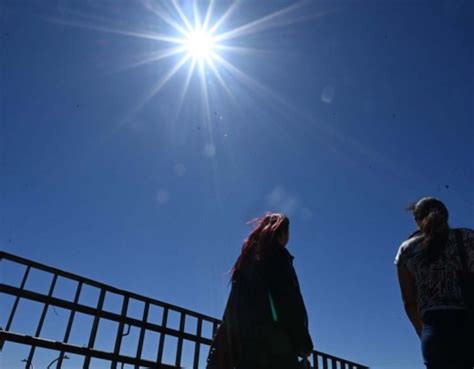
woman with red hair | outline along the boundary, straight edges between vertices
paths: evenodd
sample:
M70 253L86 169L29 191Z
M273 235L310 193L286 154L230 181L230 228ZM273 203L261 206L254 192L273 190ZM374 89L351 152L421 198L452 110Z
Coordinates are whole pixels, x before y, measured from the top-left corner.
M224 314L223 322L216 333L208 358L207 369L295 369L298 365L298 356L305 358L311 353L313 346L308 330L308 318L295 270L292 263L293 257L286 248L289 238L289 219L282 213L269 213L253 222L257 224L243 244L241 253L235 263L231 273L232 286Z

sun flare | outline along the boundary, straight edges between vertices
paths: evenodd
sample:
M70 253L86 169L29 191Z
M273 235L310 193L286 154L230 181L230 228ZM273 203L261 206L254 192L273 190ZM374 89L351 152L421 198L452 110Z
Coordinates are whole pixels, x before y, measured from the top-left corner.
M207 59L211 57L215 44L211 33L206 30L202 29L197 29L188 34L185 45L186 45L186 49L189 55L195 59Z
M228 60L235 54L252 56L258 49L247 46L236 40L271 29L285 26L298 21L301 14L300 10L307 1L302 0L246 23L232 27L227 22L234 14L241 3L237 0L224 9L217 10L216 0L207 0L207 10L201 12L197 0L190 0L162 2L155 0L140 0L145 9L157 16L159 32L147 30L129 30L101 24L94 24L94 20L84 21L64 21L64 24L92 29L105 32L156 41L158 45L157 50L147 53L123 69L132 68L152 63L157 63L171 58L175 59L167 71L160 73L160 77L144 95L137 105L136 112L163 89L162 88L182 69L187 69L177 104L179 111L183 104L188 91L196 74L201 85L201 96L208 115L209 107L209 87L219 85L234 103L235 97L229 85L230 79L238 81L252 90L266 95L271 92ZM313 18L318 14L308 16Z

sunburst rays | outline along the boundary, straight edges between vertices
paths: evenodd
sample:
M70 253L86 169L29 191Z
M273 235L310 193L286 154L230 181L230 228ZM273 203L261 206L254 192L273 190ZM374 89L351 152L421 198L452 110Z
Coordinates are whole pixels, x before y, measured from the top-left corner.
M217 82L216 88L221 87L227 96L235 101L235 98L224 76L220 70L224 70L245 86L253 79L224 56L234 52L251 56L262 51L250 47L242 46L242 38L248 35L296 22L301 19L301 9L309 1L300 1L271 13L232 28L225 27L227 22L231 20L241 3L234 2L218 15L215 0L209 0L203 12L196 0L190 0L184 3L173 0L169 2L160 2L153 0L141 0L141 4L145 10L156 16L159 32L129 29L115 25L106 25L103 18L99 20L83 14L78 14L75 20L54 19L54 21L66 25L86 28L97 31L150 40L158 42L156 50L138 59L121 69L134 68L164 61L171 58L177 59L162 75L144 95L137 107L142 107L152 99L187 65L187 71L182 81L177 106L180 110L184 102L194 74L199 74L201 93L205 111L209 109L209 91L207 71L211 73ZM239 45L232 45L233 41L239 39ZM162 32L163 27L168 27L169 32ZM146 29L154 29L149 24Z

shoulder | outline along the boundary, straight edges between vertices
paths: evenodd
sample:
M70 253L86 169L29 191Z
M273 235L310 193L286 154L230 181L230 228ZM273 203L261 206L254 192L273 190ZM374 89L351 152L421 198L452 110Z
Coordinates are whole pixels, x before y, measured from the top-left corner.
M289 261L293 260L294 258L289 251L285 248L275 244L269 251L268 253L268 257L271 258L280 260Z
M280 247L273 250L273 252L266 257L264 263L267 269L276 273L284 274L288 271L293 267L293 256L284 248Z
M458 228L456 229L451 229L451 231L455 234L459 234L461 238L465 248L466 248L468 253L472 254L472 258L474 259L474 232L472 229L466 228ZM457 236L452 238L457 241Z
M463 239L463 241L473 241L474 239L474 230L473 230L469 228L454 228L456 229L452 229L452 231L460 233Z
M410 258L413 255L419 250L419 246L421 242L422 238L423 237L419 235L415 235L402 243L399 247L397 254L395 258L395 265L399 265L403 264L406 258Z
M454 232L460 234L465 251L467 259L467 263L468 267L471 271L471 273L474 273L474 230L467 228L458 228L456 229L450 229ZM455 239L458 237L454 238Z
M282 253L286 259L290 260L291 262L294 258L294 256L289 252L287 248L281 248L282 252Z

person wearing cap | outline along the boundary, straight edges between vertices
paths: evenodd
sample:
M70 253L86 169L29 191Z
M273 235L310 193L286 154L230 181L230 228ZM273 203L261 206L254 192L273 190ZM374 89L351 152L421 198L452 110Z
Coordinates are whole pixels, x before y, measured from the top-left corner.
M431 197L424 197L409 207L413 214L418 230L402 243L395 258L402 297L407 315L421 340L423 358L427 369L473 369L474 339L473 328L468 317L472 313L466 300L465 287L462 278L470 273L474 273L474 230L465 228L453 229L448 226L449 215L447 207L438 199Z

